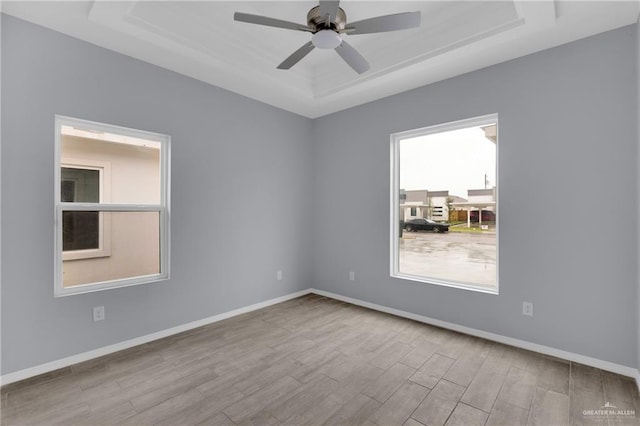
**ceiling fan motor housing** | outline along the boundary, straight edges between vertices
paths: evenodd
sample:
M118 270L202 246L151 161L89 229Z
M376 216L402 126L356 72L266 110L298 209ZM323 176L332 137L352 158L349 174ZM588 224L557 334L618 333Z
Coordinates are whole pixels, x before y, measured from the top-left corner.
M309 11L307 17L308 26L312 29L314 33L324 29L328 29L336 31L344 30L346 23L346 14L342 8L338 8L337 16L331 18L331 22L326 22L326 16L321 16L320 11L320 6L316 6Z

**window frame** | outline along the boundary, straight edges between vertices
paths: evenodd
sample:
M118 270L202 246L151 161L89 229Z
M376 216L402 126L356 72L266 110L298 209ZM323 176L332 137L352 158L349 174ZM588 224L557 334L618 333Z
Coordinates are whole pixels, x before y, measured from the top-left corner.
M417 275L400 272L399 264L400 258L399 254L400 222L399 212L401 203L400 196L400 144L402 140L439 133L492 124L496 124L496 136L498 141L500 140L499 133L500 129L498 112L481 116L444 123L411 130L394 133L390 135L390 277L393 278L421 282L429 284L455 288L495 295L499 295L499 228L500 214L498 214L499 206L499 144L496 142L496 176L495 193L496 203L495 207L496 219L496 279L494 288L438 278Z
M170 153L171 137L167 135L96 122L59 115L55 115L54 124L55 139L54 156L54 258L54 296L58 297L86 293L168 280L170 276ZM61 157L62 139L62 126L68 126L92 132L114 134L160 142L160 204L118 204L110 203L110 188L106 182L104 199L102 195L102 181L101 185L101 203L61 202L60 186L61 168L70 162L85 161ZM67 258L62 249L62 211L136 212L157 212L159 216L160 273L154 274L64 287L63 278L63 263ZM107 163L97 160L87 160L88 163ZM111 171L109 166L109 176Z

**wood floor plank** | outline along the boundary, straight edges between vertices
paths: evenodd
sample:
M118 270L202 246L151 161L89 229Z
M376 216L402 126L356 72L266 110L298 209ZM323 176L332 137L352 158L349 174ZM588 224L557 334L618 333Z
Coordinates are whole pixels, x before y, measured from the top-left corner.
M384 403L405 381L414 374L416 370L399 362L390 368L373 383L363 391L364 394L373 398L380 402Z
M295 364L293 360L284 360L260 371L258 371L237 382L232 386L246 395L249 395L267 386L285 375L294 368Z
M603 383L601 370L588 366L572 362L570 370L570 388L577 388L594 392L603 392Z
M638 395L638 387L633 379L624 377L619 375L603 371L602 374L605 399L615 405L621 410L635 410L640 419L640 399Z
M383 369L386 370L401 359L407 354L413 350L413 347L407 343L403 342L395 336L377 350L373 352L371 357L367 356L364 357L370 364Z
M245 398L245 394L232 388L227 388L223 387L218 389L214 391L209 391L205 396L205 402L207 400L208 408L217 411L221 411L233 404L240 401Z
M512 360L512 365L518 368L529 371L538 372L543 359L542 355L531 351L516 348L512 348L510 352Z
M414 412L411 417L423 424L433 426L443 426L457 405L465 390L464 387L442 379L427 396Z
M449 334L445 334L446 337L443 339L443 343L438 347L437 352L440 354L456 360L467 350L467 348L471 341L471 337L463 334L457 333L451 333Z
M537 377L537 386L560 393L567 394L568 396L569 390L570 366L568 363L546 358L542 358L539 369L533 372Z
M314 402L311 407L306 410L300 412L285 421L281 424L294 426L315 425L322 425L343 405L328 397L318 402Z
M117 410L123 406L129 406L133 408L133 405L130 403L128 395L122 392L122 390L116 382L112 382L100 387L95 387L87 391L83 392L77 400L79 402L83 402L89 405L92 412L99 413L107 412L113 409Z
M171 381L161 380L163 381L154 380L152 386L147 387L144 393L139 392L140 388L136 387L136 396L131 398L130 400L135 409L139 411L143 411L153 406L184 393L188 392L207 380L212 377L218 377L214 372L203 372L203 374L194 377L190 376L185 378L181 376Z
M200 426L234 426L234 423L229 419L223 413L219 413L209 418L204 420L196 425Z
M269 414L266 409L256 415L240 423L240 425L245 426L276 426L283 424L279 420Z
M469 343L466 351L459 355L459 356L452 366L448 369L443 378L447 380L458 384L465 387L469 385L484 362L488 352L487 348L474 342L475 343Z
M316 348L316 343L309 339L295 335L293 335L286 340L277 344L270 345L270 349L259 352L255 351L260 357L269 361L269 363L275 363L291 359L295 359L297 356L307 352Z
M369 417L382 405L379 402L362 394L357 394L341 406L324 424L327 425L361 425L368 421Z
M176 412L195 406L203 399L203 395L195 389L178 394L133 416L128 418L123 424L125 426L131 426L155 424L160 422L171 416Z
M416 369L420 369L435 353L439 346L439 345L421 337L420 339L415 339L412 343L413 349L400 360L401 363Z
M414 375L409 379L432 390L436 385L455 361L455 360L436 353L432 355Z
M57 404L62 400L79 397L82 392L82 388L72 380L67 379L71 376L66 376L53 380L47 380L42 383L32 383L23 387L15 387L6 393L5 404L10 407L20 407L33 406L49 407Z
M343 381L348 376L362 367L362 366L367 365L363 359L357 356L348 356L343 354L339 354L318 368L317 372L339 381Z
M91 411L89 406L84 403L76 403L73 402L64 404L44 410L40 409L29 410L23 410L14 414L7 424L26 425L70 424L73 421L80 422L90 417Z
M512 367L507 374L506 379L502 387L498 396L498 400L520 407L528 412L531 407L532 402L535 395L536 389L537 378L535 374L529 371L523 370L516 367Z
M214 418L221 419L217 416L221 413L221 406L225 406L225 404L211 398L204 397L203 399L193 404L184 406L184 407L166 416L153 424L156 426L193 425L202 423Z
M428 394L430 390L411 381L407 381L371 416L370 420L381 426L386 426L401 425L405 423L413 412Z
M380 368L386 370L401 359L406 355L415 349L408 344L394 339L387 345L376 352L375 356L368 361L372 365Z
M602 410L606 403L602 390L592 390L577 386L573 386L570 391L570 420L573 425L593 425L607 423L607 419L606 416L602 416L585 414L585 411L594 410Z
M463 403L459 403L445 424L447 426L470 426L468 425L480 426L484 425L489 415L483 411L470 406Z
M320 368L331 361L341 353L330 347L321 346L319 349L316 349L303 354L296 359L296 364L289 373L290 376L302 383L306 382L308 378L318 372Z
M287 420L293 417L300 416L309 410L320 401L324 400L329 394L337 388L338 384L336 380L326 377L322 375L318 375L317 379L311 381L299 387L293 395L289 398L283 398L282 402L278 404L272 404L272 408L268 409L269 413L274 417L281 421Z
M410 418L402 425L405 426L426 426L412 418Z
M292 392L302 385L294 379L288 376L284 376L272 384L235 403L223 410L224 414L235 423L239 423L253 416L271 404L277 403L289 397Z
M348 375L340 380L340 386L329 397L341 403L349 400L366 388L370 386L380 378L385 372L385 371L377 367L372 366L368 364L364 364L359 366Z
M529 417L528 424L532 426L566 425L569 424L569 396L565 394L560 393L550 390L538 387L535 395L534 400Z
M486 412L490 412L507 376L501 372L490 369L481 369L475 376L460 400L466 404L482 410Z
M504 350L503 345L494 345L490 351L481 368L484 370L490 370L502 374L506 375L512 366L512 359L510 355L509 351Z
M486 426L526 426L528 421L529 410L520 407L501 400L497 400L486 422Z
M137 414L131 403L127 401L116 404L106 404L97 409L91 408L90 415L89 415L79 423L85 424L102 425L115 425L123 423L129 418Z

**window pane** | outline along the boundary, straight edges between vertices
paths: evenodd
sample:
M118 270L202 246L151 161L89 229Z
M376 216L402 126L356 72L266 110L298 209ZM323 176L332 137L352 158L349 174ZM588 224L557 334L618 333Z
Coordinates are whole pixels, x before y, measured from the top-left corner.
M99 212L89 211L65 211L63 214L63 251L95 249L99 249L99 227L100 225Z
M95 139L101 134L92 137L90 133L83 136L65 134L61 135L61 160L63 164L70 159L75 164L81 164L90 165L92 161L99 161L108 165L110 176L105 178L103 196L98 202L122 204L161 204L161 178L160 143L138 139L129 139L123 136L117 142L108 140ZM73 173L77 174L80 172L65 171L63 167L62 180L63 202L74 190L67 181L72 181ZM83 188L85 198L92 196L95 200L95 194L91 191L96 188ZM76 187L75 193L80 195L79 183L75 183ZM91 201L87 199L76 199L73 201ZM86 173L82 173L87 180Z
M399 235L396 264L399 272L429 282L444 282L449 284L496 289L497 283L496 193L497 123L488 123L465 128L434 133L426 129L423 135L399 140L399 215L401 230Z
M99 170L95 170L89 169L61 167L61 202L90 202L95 203L100 202L100 174Z
M160 274L160 224L158 212L103 212L99 213L104 221L110 221L111 255L106 257L67 260L63 260L63 286L68 287L85 284L116 280L156 274ZM64 211L63 216L68 213L87 213ZM99 212L89 212L94 214Z

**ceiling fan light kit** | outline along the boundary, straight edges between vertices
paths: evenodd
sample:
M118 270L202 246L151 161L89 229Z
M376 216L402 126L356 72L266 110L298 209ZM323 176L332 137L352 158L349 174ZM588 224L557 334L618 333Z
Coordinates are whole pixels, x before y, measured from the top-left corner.
M319 5L310 10L307 15L307 26L264 16L236 12L234 16L235 21L313 33L311 41L302 46L280 64L277 69L289 69L301 60L315 48L324 49L334 49L343 60L355 71L360 74L365 72L370 68L369 64L363 56L342 38L342 34L354 35L386 32L414 28L420 25L421 17L420 12L408 12L381 16L367 19L348 24L344 10L339 7L339 1L320 0Z
M326 29L316 32L312 37L312 43L316 48L323 49L334 49L342 43L342 39L338 33L332 30Z

